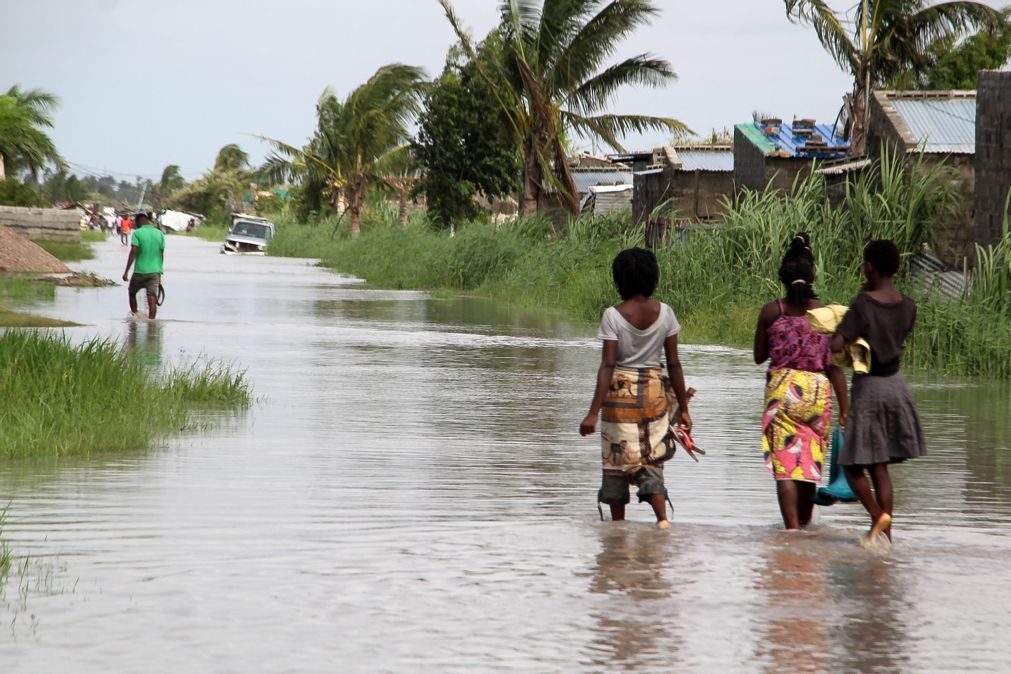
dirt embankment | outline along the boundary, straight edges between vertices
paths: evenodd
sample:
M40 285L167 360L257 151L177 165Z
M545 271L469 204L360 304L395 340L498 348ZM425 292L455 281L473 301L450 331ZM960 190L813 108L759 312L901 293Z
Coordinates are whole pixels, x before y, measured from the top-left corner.
M6 227L0 225L0 272L15 273L71 273L70 269L58 259L31 241Z

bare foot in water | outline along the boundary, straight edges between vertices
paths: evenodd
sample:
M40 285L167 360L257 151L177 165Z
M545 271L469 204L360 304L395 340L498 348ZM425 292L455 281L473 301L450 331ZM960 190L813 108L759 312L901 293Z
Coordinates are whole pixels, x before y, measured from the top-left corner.
M874 545L878 539L883 533L891 543L891 529L892 517L887 513L882 513L875 522L861 543L865 546Z

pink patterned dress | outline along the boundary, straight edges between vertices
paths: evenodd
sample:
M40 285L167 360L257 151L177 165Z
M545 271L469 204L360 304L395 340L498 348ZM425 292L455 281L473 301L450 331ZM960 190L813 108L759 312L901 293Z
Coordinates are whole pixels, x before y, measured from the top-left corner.
M765 410L762 421L763 451L766 464L776 480L789 479L817 483L822 475L832 417L831 386L824 372L831 362L830 336L813 333L805 316L787 316L780 301L780 315L768 328L770 364L765 392Z

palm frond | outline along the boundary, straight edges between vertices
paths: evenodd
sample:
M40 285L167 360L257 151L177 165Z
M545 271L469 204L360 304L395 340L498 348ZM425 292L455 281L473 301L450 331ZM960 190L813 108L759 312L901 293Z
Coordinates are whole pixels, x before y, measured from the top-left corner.
M612 0L582 26L559 55L549 76L549 86L551 93L566 96L599 71L605 60L614 54L621 42L639 27L648 24L661 12L650 0Z
M954 41L974 30L1000 30L1005 21L999 11L982 3L981 2L945 2L923 8L916 12L895 12L884 19L874 56L875 77L879 81L884 81L909 68L922 68L928 66L931 44L944 40Z
M611 66L585 82L566 99L567 107L580 114L592 114L607 107L617 90L624 86L633 85L641 85L653 88L661 87L676 80L677 76L669 62L646 54L641 54Z
M503 0L500 4L500 26L509 37L509 41L518 56L529 63L537 63L537 41L541 17L541 3L537 0Z
M839 18L824 0L784 0L788 17L792 20L797 20L809 24L813 27L820 42L837 63L841 67L855 73L860 72L861 60L858 46L847 32Z
M450 0L438 0L444 11L457 37L464 52L473 62L480 77L488 84L500 107L509 121L517 137L522 137L527 126L524 122L524 115L518 100L520 97L517 91L504 80L501 64L489 63L478 51L451 4Z
M537 63L545 70L552 68L560 55L578 33L583 24L598 10L602 0L544 0L537 35Z
M652 131L662 131L681 138L692 136L693 132L684 124L676 119L642 115L628 115L610 114L591 116L584 116L569 112L564 114L565 124L585 136L597 136L616 151L626 151L619 139L632 133L641 134Z

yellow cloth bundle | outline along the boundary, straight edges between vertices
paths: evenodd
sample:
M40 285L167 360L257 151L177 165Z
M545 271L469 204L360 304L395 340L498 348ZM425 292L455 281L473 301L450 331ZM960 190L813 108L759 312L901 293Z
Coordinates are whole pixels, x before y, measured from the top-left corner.
M870 372L871 358L871 352L870 345L862 338L858 338L855 342L847 343L845 351L833 355L834 360L839 366L852 367L855 374L866 374ZM830 305L823 307L806 311L806 319L814 332L822 334L834 334L849 308L842 305Z

